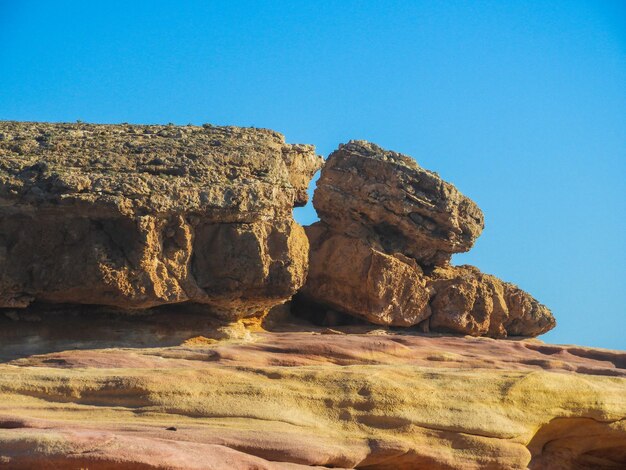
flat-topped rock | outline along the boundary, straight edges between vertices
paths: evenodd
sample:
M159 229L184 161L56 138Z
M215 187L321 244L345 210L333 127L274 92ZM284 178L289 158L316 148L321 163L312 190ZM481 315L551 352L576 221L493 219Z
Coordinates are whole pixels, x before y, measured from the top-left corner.
M23 307L34 301L110 305L125 308L146 308L168 303L193 302L206 304L212 312L233 318L260 314L289 298L303 284L306 275L308 243L302 228L291 219L293 206L305 204L308 182L323 162L310 145L288 145L281 134L263 129L225 127L62 124L0 122L0 307Z
M463 195L452 185L441 179L437 174L422 168L411 157L383 149L375 144L363 141L352 141L342 145L328 157L318 181L313 200L314 205L321 220L338 232L365 239L376 248L389 253L398 252L411 257L423 264L441 264L449 260L451 254L468 251L482 231L484 223L482 213L475 203Z
M133 215L199 213L202 217L219 222L251 222L260 217L290 216L292 208L306 203L308 182L323 163L312 145L288 145L281 134L267 129L210 126L61 124L0 121L0 205L55 206L76 205L88 211L97 206L99 213L110 211Z

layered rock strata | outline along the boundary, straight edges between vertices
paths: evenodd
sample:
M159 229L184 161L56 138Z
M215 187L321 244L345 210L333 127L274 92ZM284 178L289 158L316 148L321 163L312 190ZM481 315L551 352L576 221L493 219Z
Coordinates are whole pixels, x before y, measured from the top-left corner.
M289 298L303 283L306 275L308 243L302 228L292 220L292 208L306 203L308 182L323 163L312 146L286 144L281 134L263 129L227 127L59 124L0 122L0 307L23 308L34 301L107 305L133 309L180 302L194 302L208 305L216 313L232 319L261 313Z
M90 313L90 328L84 330L84 315L41 313L39 320L22 312L0 320L0 468L181 469L247 469L356 468L375 470L404 470L424 468L436 470L490 470L617 469L626 466L626 353L582 347L547 345L535 340L521 341L401 334L360 327L293 331L283 322L283 332L256 332L241 340L236 334L219 341L208 338L207 315L177 315L173 326L171 305L148 317Z
M300 295L300 302L313 302L381 325L404 326L419 325L423 331L440 331L496 337L517 336L536 336L554 327L555 321L550 311L524 291L470 266L449 266L451 254L469 250L483 229L483 216L476 204L434 173L422 169L411 158L362 141L352 141L331 154L322 170L312 202L322 220L306 228L311 247L308 279Z
M440 331L497 337L538 335L555 325L549 310L520 289L469 266L449 266L451 254L469 250L483 228L479 207L433 173L423 170L410 158L364 142L350 142L331 155L321 177L314 201L322 220L304 230L291 219L292 207L305 204L307 183L322 163L310 146L289 145L273 131L224 127L4 123L0 124L0 468L286 470L313 468L358 468L374 470L611 469L626 467L626 356L625 352L544 344L537 340L500 340L440 335ZM383 329L366 323L319 328L291 316L285 302L304 282L309 257L312 264L301 298L319 312L336 309L372 323L418 328ZM128 309L148 308L148 315L128 315ZM260 318L273 305L272 315Z

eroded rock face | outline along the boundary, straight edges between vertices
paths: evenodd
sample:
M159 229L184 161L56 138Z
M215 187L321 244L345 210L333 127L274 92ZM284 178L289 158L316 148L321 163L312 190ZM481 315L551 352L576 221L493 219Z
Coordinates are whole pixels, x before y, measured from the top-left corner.
M321 220L336 231L367 240L373 247L388 253L398 252L411 257L425 265L441 264L450 258L451 254L468 251L484 227L483 214L475 203L463 195L452 185L442 180L437 174L421 168L412 158L395 152L385 150L374 144L363 141L352 141L342 145L328 157L317 184L314 197L314 205Z
M411 158L362 141L353 141L340 147L330 155L322 171L313 201L322 221L306 228L311 247L309 277L299 296L302 301L329 307L380 325L403 326L419 325L422 330L449 332L479 336L484 335L499 338L509 336L535 336L554 328L555 322L550 311L526 292L470 266L450 267L449 262L451 253L469 250L483 228L483 215L475 204L433 173L422 169Z
M510 336L537 336L555 327L555 321L549 310L515 285L506 283L471 266L448 266L425 270L412 259L400 254L391 255L375 250L364 241L339 234L320 222L305 228L310 241L311 255L307 282L299 294L301 302L315 302L379 325L392 326L408 326L419 325L424 330L500 338Z
M513 284L504 282L494 276L482 273L473 266L454 266L436 268L428 278L427 284L432 292L430 304L432 312L429 325L433 331L447 331L477 336L486 335L493 337L520 336L536 336L552 329L555 325L555 321L550 311L531 296Z
M364 319L374 324L400 326L413 326L431 315L428 304L429 296L422 270L414 261L405 257L403 260L374 249L365 241L332 231L323 223L317 223L305 228L311 248L308 280L300 295L319 301L322 298L325 305Z
M111 305L126 308L145 308L168 303L197 302L209 305L214 312L234 318L257 314L289 298L303 284L306 275L308 242L303 230L291 219L293 206L305 204L307 184L322 162L311 146L285 144L283 136L269 130L226 127L53 124L2 122L0 126L0 307L24 307L33 301Z
M313 146L285 144L282 134L263 129L209 126L172 126L59 124L11 122L0 122L0 169L0 195L4 205L9 203L29 206L76 206L87 211L122 213L128 215L197 213L216 222L251 222L261 217L289 217L293 206L306 204L308 182L321 165L321 158L315 155Z

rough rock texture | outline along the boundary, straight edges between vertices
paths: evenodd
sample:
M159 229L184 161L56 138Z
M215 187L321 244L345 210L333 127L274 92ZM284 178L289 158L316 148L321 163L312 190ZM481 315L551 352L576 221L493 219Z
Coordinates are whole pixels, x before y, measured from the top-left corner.
M550 311L521 289L469 266L451 267L448 262L452 253L469 250L483 228L482 212L475 204L435 174L421 168L411 158L362 141L352 141L331 154L322 171L313 201L322 221L306 228L311 248L307 282L299 294L298 308L306 307L307 302L326 306L379 325L408 326L419 325L423 331L437 331L496 337L517 336L535 336L554 328L555 321Z
M484 227L483 214L475 203L463 195L452 185L442 180L437 174L421 168L412 158L395 152L385 150L374 144L363 141L352 141L347 144L343 144L329 156L318 181L314 197L314 204L320 219L337 231L358 238L365 239L377 249L390 253L399 252L416 259L422 264L440 264L450 259L450 254L468 251Z
M523 469L544 470L563 469L612 470L626 466L626 352L548 345L535 340L521 341L413 335L361 328L250 333L218 341L202 335L211 334L206 315L176 315L179 325L173 327L168 305L155 315L144 317L90 313L90 328L84 329L84 316L22 311L0 320L0 468L181 469L295 469L319 466L379 470Z
M323 305L379 325L406 326L420 325L422 330L448 332L498 338L510 336L536 336L554 327L555 321L549 310L515 285L506 283L471 266L446 266L424 271L413 259L397 253L390 255L374 249L364 241L336 233L321 222L305 228L310 241L311 255L307 283L300 296L306 301L323 299Z
M448 331L473 335L488 335L492 337L521 336L536 336L555 327L555 322L550 310L513 284L504 282L494 276L481 273L476 267L464 265L456 267L451 266L436 268L428 278L427 284L431 289L432 295L430 305L432 312L430 319L430 328L435 331Z
M403 260L372 248L367 242L332 231L324 223L317 223L305 228L310 243L311 251L308 278L303 294L308 299L322 299L326 305L376 324L400 326L412 326L429 317L430 313L429 296L422 270L414 261L405 257Z
M257 314L289 298L303 283L306 275L308 242L302 228L292 220L292 207L306 203L307 184L322 163L312 146L285 144L283 135L264 129L225 127L59 124L0 122L0 307L24 307L33 301L102 304L134 309L187 301L207 304L217 313L233 318Z
M364 142L347 143L329 157L314 198L322 221L304 229L292 221L292 208L305 202L307 184L322 162L310 146L286 145L282 136L268 130L222 127L1 123L0 128L0 468L292 470L308 468L359 468L375 470L610 469L626 467L626 353L528 341L441 336L429 330L498 337L540 334L555 325L549 310L516 287L468 266L451 267L450 254L468 250L482 229L482 214L475 204L409 158ZM364 324L318 328L291 316L285 301L306 281L308 257L312 266L302 295L313 309L317 302L372 323L416 328L380 329Z

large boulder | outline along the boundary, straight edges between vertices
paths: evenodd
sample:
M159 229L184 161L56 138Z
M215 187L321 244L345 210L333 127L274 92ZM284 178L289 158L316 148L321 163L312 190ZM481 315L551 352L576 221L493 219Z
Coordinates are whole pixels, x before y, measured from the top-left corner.
M1 122L0 127L0 307L24 307L34 301L112 305L127 308L145 308L168 303L195 302L206 304L217 313L234 318L258 314L287 299L303 284L306 275L308 243L303 229L292 220L292 208L306 203L307 184L323 162L312 146L285 144L283 135L264 129L226 127L60 124Z
M422 330L499 338L510 336L536 336L554 328L555 322L550 311L527 293L512 284L504 282L494 276L482 273L473 266L448 266L425 270L412 259L398 253L391 255L378 251L363 241L335 232L323 223L319 222L305 228L310 241L311 253L307 282L299 294L298 305L314 303L381 325L405 327L419 325Z
M441 179L437 174L422 168L410 157L383 149L375 144L363 141L351 141L342 145L328 157L317 183L313 201L320 219L337 231L367 240L373 246L390 253L399 252L411 257L425 265L441 264L450 259L451 254L468 251L482 231L484 224L482 212L474 202L460 193L454 186Z
M527 293L511 283L504 282L494 276L482 273L476 267L464 265L456 267L449 266L436 268L428 277L427 284L431 293L430 305L432 313L429 324L430 329L437 331L446 331L476 336L487 335L493 337L520 336L536 336L552 329L556 324L550 310Z
M363 240L332 231L323 223L317 223L305 228L312 248L307 282L298 296L307 300L323 304L337 310L366 320L375 324L398 326L412 326L429 317L430 311L428 304L429 297L422 271L413 259L390 255L373 248Z
M477 205L434 173L422 169L411 158L362 141L352 141L331 154L323 168L313 200L321 221L306 228L310 243L309 275L295 306L305 311L328 308L381 325L398 326L418 326L421 330L496 337L517 336L535 336L554 328L555 322L550 311L526 292L470 266L453 267L448 264L452 253L469 249L483 228L482 214Z

